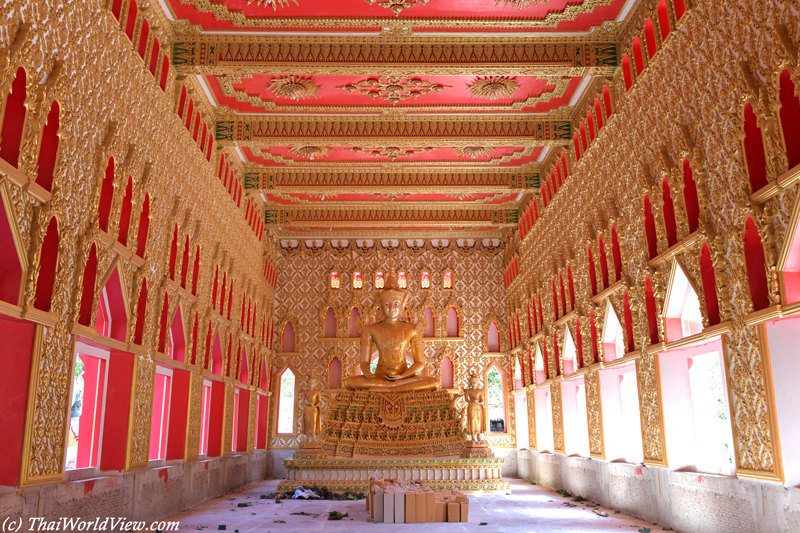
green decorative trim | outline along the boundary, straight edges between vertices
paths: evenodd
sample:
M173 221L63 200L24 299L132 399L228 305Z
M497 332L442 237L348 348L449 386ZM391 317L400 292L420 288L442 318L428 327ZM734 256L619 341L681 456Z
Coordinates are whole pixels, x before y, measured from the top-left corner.
M195 57L196 43L192 42L175 42L173 45L172 64L175 66L193 66L195 63Z
M265 210L264 215L264 221L266 225L274 224L278 224L279 214L279 210Z
M557 140L562 140L571 141L571 122L553 122L553 128L554 138Z
M541 185L540 174L536 173L537 174L525 175L525 189L539 189Z
M244 175L244 188L247 190L254 189L258 189L259 183L260 174L257 172L246 172Z
M614 44L609 44L607 45L599 45L594 48L595 63L599 66L618 66L617 59L617 46Z
M215 123L215 138L217 142L222 141L231 141L234 139L234 135L235 121L221 121Z

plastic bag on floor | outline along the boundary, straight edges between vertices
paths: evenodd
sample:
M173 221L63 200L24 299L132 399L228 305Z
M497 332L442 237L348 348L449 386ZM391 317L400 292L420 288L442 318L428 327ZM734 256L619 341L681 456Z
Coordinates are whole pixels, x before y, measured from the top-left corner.
M314 491L310 489L304 489L301 487L297 487L294 494L291 498L298 499L312 499L310 498L317 499L321 497Z

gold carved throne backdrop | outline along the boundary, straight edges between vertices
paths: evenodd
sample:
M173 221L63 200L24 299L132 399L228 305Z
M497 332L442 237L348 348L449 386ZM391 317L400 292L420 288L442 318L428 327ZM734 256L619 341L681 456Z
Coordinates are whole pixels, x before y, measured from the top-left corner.
M374 272L391 270L407 272L409 296L407 307L412 321L424 328L424 308L430 306L435 320L435 339L425 338L426 375L439 377L441 360L449 356L454 366L454 388L466 385L469 374L474 371L482 375L493 361L505 369L509 369L510 357L483 358L484 344L483 335L492 319L505 321L501 268L503 248L492 250L484 248L479 240L468 251L457 247L455 239L441 252L426 242L423 250L415 251L407 247L404 238L396 251L385 250L378 239L370 250L360 251L352 238L346 252L339 252L326 240L322 249L310 249L303 240L293 252L283 250L279 255L277 268L281 273L276 296L276 324L282 325L288 316L295 322L296 350L300 354L280 357L275 366L276 372L289 362L296 371L300 390L304 390L312 376L328 384L328 367L334 356L341 360L343 379L355 373L359 360L359 342L348 341L348 323L353 306L360 310L362 323L375 321ZM507 433L488 437L492 446L516 447L513 393L507 390ZM322 340L322 318L328 306L333 307L337 317L337 341ZM447 336L446 327L447 313L450 307L456 307L460 321L459 335L463 340L446 342L439 339ZM271 448L294 448L298 445L296 436L276 435L271 433ZM454 289L442 289L442 274L446 269L454 272ZM423 270L431 273L431 289L420 290L420 274ZM340 278L340 289L329 290L330 271L338 271ZM356 290L352 286L352 275L355 270L363 275L363 288ZM280 356L282 331L276 328L275 346ZM457 408L464 408L463 399L458 399ZM512 379L506 379L507 386L511 387ZM498 323L502 335L505 327ZM269 426L275 428L274 419Z

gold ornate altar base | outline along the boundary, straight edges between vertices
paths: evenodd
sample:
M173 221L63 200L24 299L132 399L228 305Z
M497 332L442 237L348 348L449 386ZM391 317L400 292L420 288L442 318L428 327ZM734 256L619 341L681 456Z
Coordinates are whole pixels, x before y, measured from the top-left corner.
M504 458L392 458L352 459L338 458L316 459L286 459L282 462L286 468L286 478L279 483L278 491L289 491L303 485L311 486L316 485L324 486L332 492L341 493L348 491L365 493L369 487L369 479L373 477L404 480L408 482L417 481L431 488L457 490L467 492L482 491L505 491L510 489L509 483L500 476Z
M449 394L444 390L407 392L395 394L364 391L341 391L333 398L324 413L322 433L323 447L330 457L355 457L374 458L397 457L458 457L466 444L466 439L461 426L460 417Z
M340 391L329 403L323 414L322 434L318 440L304 443L292 459L283 460L287 476L279 485L279 491L291 490L301 485L321 485L334 492L366 492L371 477L419 482L433 488L467 491L500 491L509 489L509 484L500 475L505 459L495 458L484 442L477 446L470 444L461 426L459 412L455 409L452 399L445 390L393 394L364 391Z

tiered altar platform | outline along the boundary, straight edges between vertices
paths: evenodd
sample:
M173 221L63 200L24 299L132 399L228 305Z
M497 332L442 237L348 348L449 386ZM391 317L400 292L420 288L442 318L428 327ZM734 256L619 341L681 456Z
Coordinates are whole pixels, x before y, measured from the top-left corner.
M467 492L480 491L497 491L506 490L511 486L501 475L504 458L387 458L353 459L329 458L327 459L286 459L282 462L286 468L286 478L279 483L278 491L293 490L296 486L307 485L321 485L333 492L367 492L370 477L404 480L408 482L417 481L432 488L458 490Z
M323 413L322 435L313 442L305 442L293 458L283 460L287 476L279 485L278 490L289 490L301 485L321 485L334 492L367 491L371 477L418 481L433 488L467 491L496 491L508 489L509 485L500 475L504 459L495 458L488 447L469 446L452 399L445 390L393 394L362 391L341 391L334 396Z

